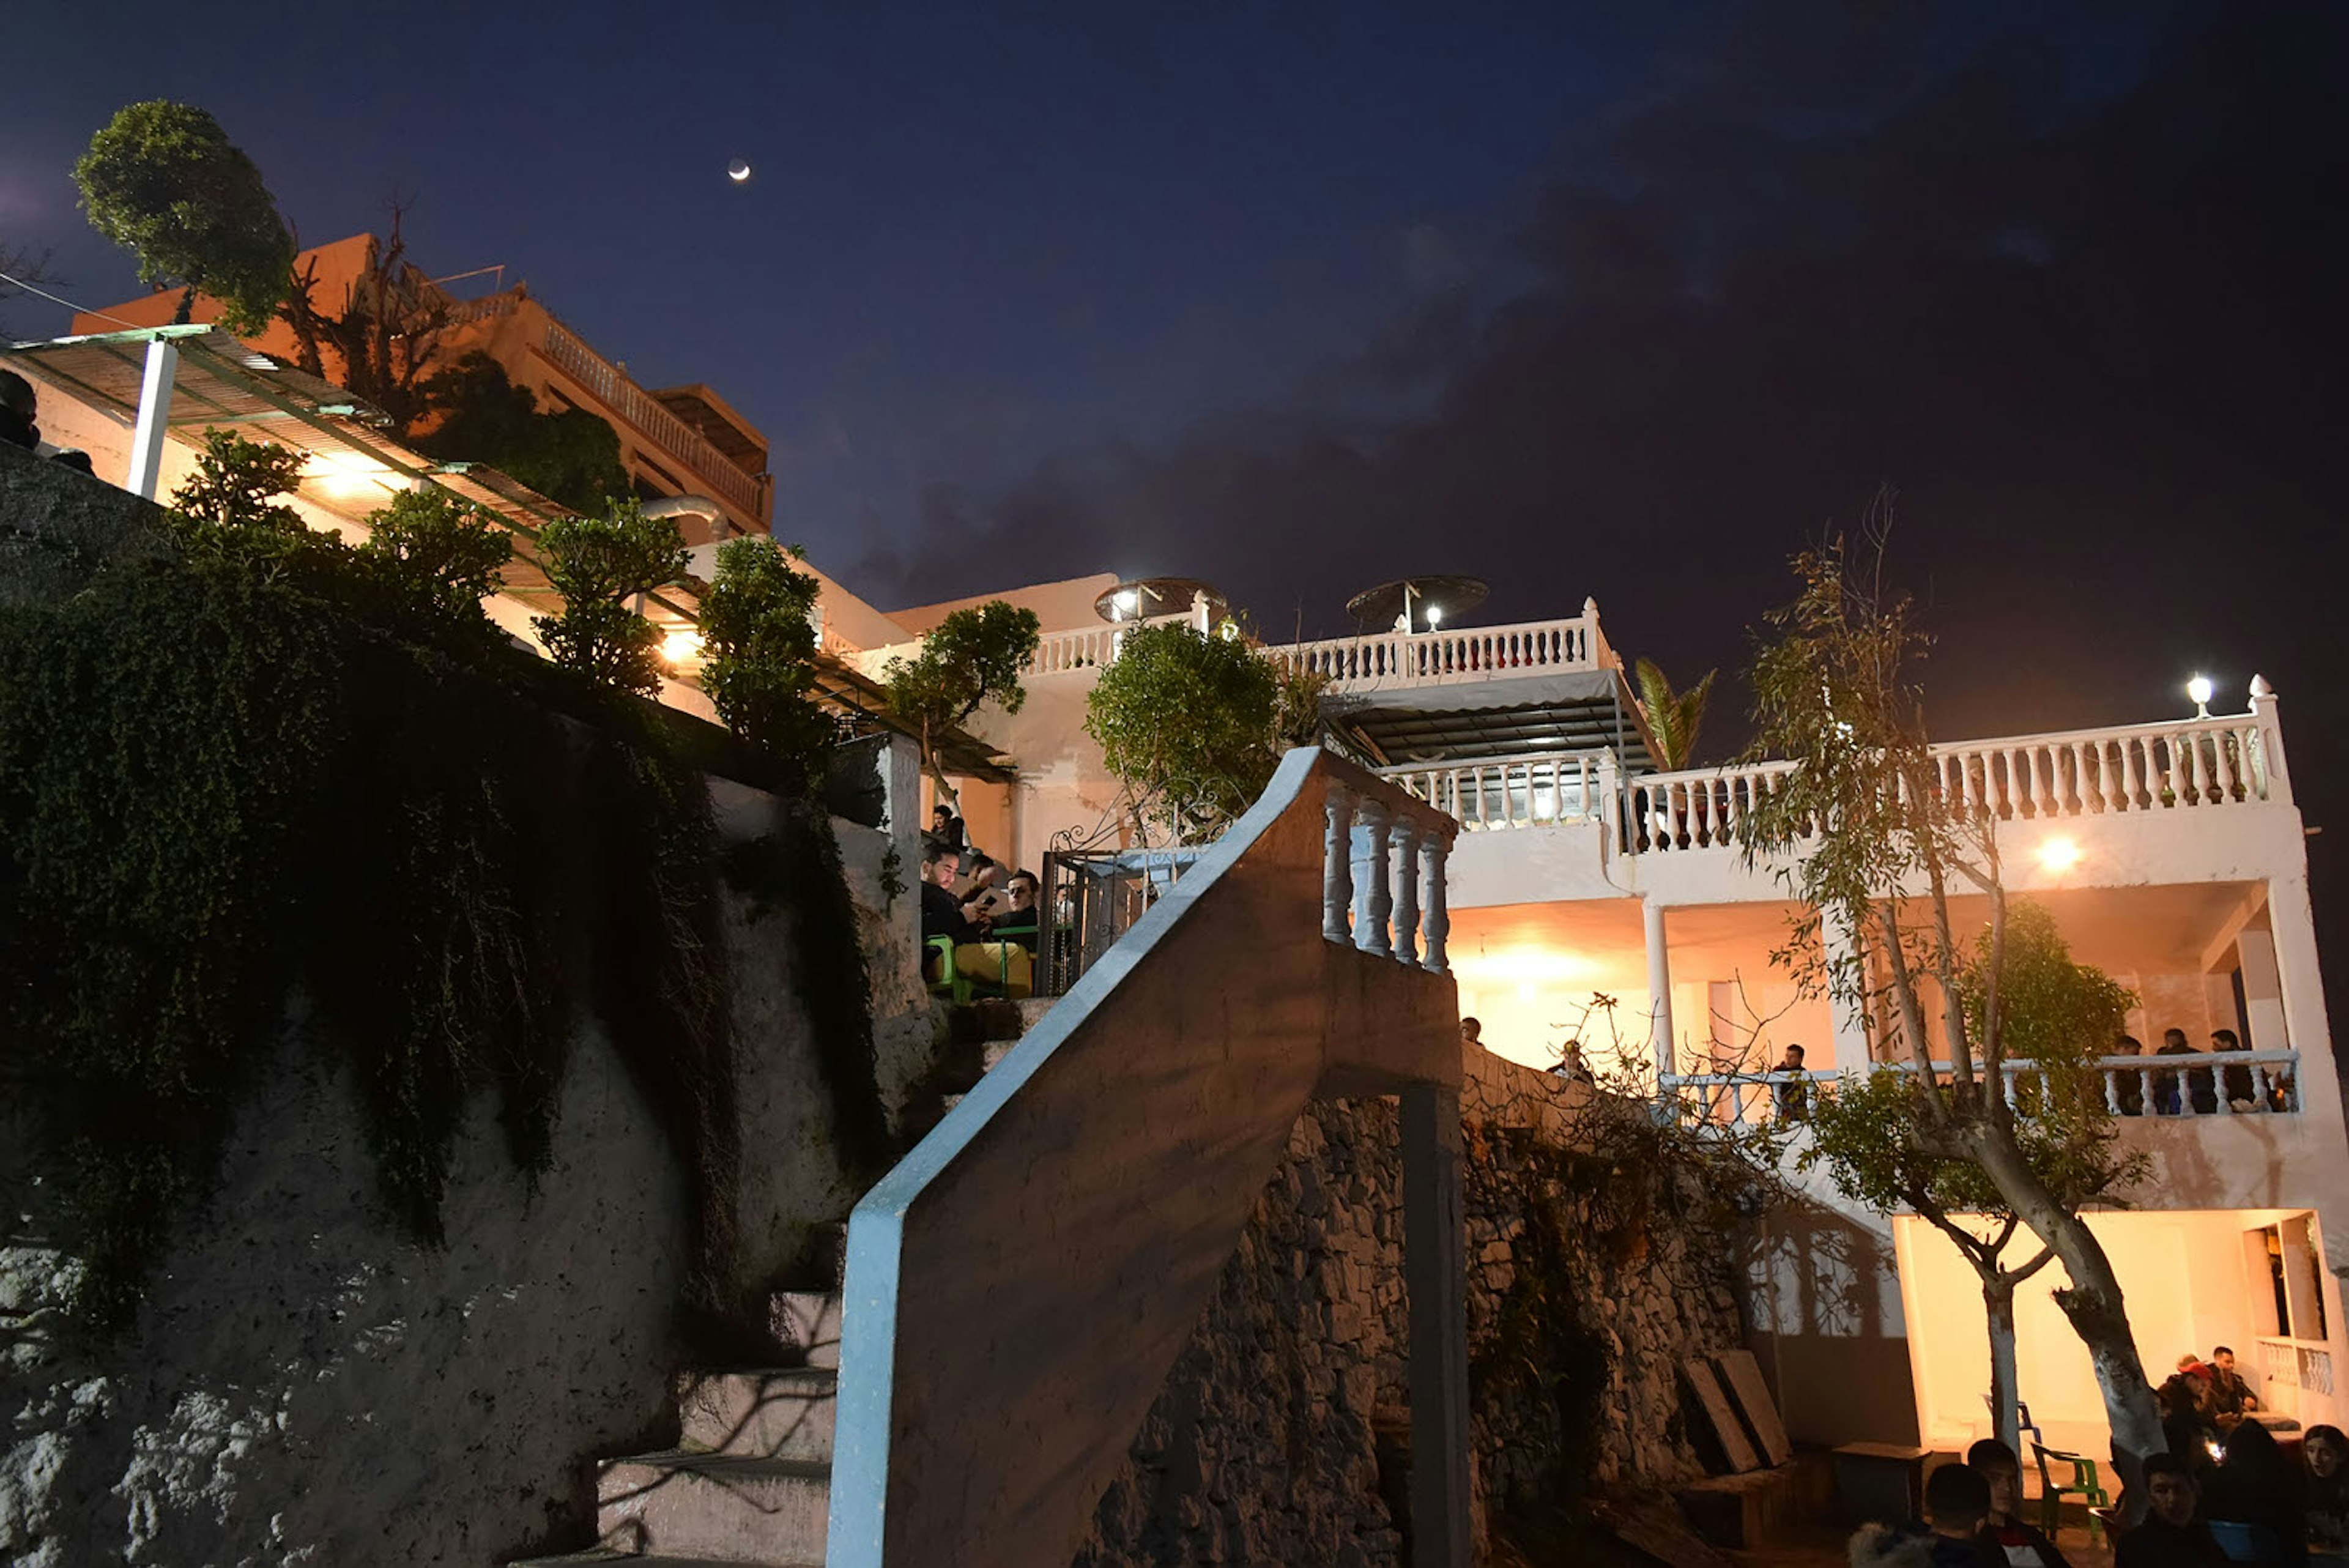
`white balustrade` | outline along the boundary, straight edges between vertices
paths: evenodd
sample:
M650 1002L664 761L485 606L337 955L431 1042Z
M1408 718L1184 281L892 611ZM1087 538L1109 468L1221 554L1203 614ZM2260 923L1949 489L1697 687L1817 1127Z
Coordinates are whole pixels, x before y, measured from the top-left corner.
M1389 689L1490 680L1535 673L1593 670L1610 666L1615 658L1599 632L1595 607L1587 606L1582 617L1495 627L1384 633L1299 643L1267 649L1267 654L1327 678L1340 691Z
M1352 790L1332 783L1325 796L1323 934L1326 940L1434 973L1449 972L1445 950L1449 917L1444 883L1454 823L1402 792Z
M2280 1050L2157 1056L2125 1055L2102 1058L2085 1066L2096 1078L2106 1109L2116 1116L2195 1117L2200 1116L2295 1114L2301 1110L2297 1051ZM1745 1127L1788 1116L1788 1103L1776 1087L1802 1081L1816 1086L1877 1071L1915 1072L1914 1064L1902 1060L1845 1070L1663 1075L1659 1094L1685 1120ZM2044 1090L2039 1065L2026 1059L2002 1062L2002 1094L2010 1109L2023 1118L2033 1115ZM1939 1064L1940 1075L1947 1082L1948 1064Z
M1928 750L1929 787L1947 805L1967 815L2006 821L2072 819L2113 814L2220 807L2284 798L2270 764L2269 734L2273 723L2272 695L2256 699L2254 713L2121 728L1936 744ZM1734 768L1648 775L1627 782L1625 837L1633 852L1733 847L1742 844L1745 815L1795 770L1791 763L1768 763Z
M1598 754L1587 753L1549 756L1445 760L1438 763L1389 766L1376 772L1425 805L1454 817L1464 829L1474 831L1536 827L1599 821L1603 814Z

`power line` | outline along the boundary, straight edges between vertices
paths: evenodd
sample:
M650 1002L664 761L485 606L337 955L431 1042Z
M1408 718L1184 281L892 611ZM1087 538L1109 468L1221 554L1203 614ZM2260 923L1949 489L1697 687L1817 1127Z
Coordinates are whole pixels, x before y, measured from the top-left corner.
M102 311L91 310L4 272L0 272L0 281L26 292L78 313L135 329L150 325L128 321Z

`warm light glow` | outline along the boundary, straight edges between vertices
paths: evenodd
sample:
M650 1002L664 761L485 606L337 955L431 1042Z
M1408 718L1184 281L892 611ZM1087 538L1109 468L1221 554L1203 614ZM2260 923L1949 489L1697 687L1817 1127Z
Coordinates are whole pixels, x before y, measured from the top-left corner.
M413 483L406 476L395 473L381 461L353 452L312 453L304 463L304 477L326 496L336 499L364 499L409 490Z
M2213 681L2203 674L2196 673L2189 681L2186 688L2189 698L2197 704L2198 709L2206 707L2216 691Z
M1112 601L1114 609L1122 616L1131 616L1138 608L1139 597L1136 590L1129 588L1119 591Z
M2043 841L2037 852L2042 865L2048 871L2058 873L2069 870L2080 861L2082 852L2076 841L2069 837L2058 836Z
M672 629L665 636L662 646L662 658L672 666L682 666L698 659L703 652L703 639L698 629L689 627Z
M1440 606L1430 604L1425 607L1424 618L1427 626L1432 629L1440 625L1443 616L1443 612Z

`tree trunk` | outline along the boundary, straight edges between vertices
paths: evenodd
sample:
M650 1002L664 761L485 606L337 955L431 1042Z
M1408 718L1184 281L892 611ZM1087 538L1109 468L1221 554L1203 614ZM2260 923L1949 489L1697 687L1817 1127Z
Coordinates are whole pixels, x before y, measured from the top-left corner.
M1988 1325L1991 1357L1991 1404L1997 1437L2020 1457L2020 1429L2016 1370L2013 1281L2003 1275L1983 1281L1983 1297Z
M2065 1210L2035 1177L2011 1138L1976 1131L1975 1158L2023 1222L2056 1253L2073 1283L2055 1299L2089 1353L2113 1436L2112 1462L2124 1488L2119 1505L2131 1523L2143 1516L2142 1463L2145 1458L2167 1449L2155 1394L2145 1375L2127 1316L2124 1294L2106 1254L2081 1217Z
M191 281L182 292L172 319L172 325L191 325L192 309L198 292L198 286Z

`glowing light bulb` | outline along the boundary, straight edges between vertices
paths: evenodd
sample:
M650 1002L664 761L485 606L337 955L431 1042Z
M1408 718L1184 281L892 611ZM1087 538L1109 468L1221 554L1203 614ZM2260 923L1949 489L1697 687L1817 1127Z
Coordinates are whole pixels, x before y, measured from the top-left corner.
M1440 606L1430 604L1425 607L1424 618L1428 627L1432 629L1440 625L1443 618L1443 612Z
M2207 706L2215 691L2215 686L2210 679L2198 672L2187 683L2186 690L2189 699L2197 704L2198 713L2207 712Z
M680 628L666 633L662 646L662 658L672 666L683 666L700 658L703 649L703 638L697 628Z
M1138 608L1139 597L1137 590L1129 588L1119 591L1114 597L1113 607L1123 615L1132 615Z
M2060 873L2069 870L2078 863L2082 857L2082 852L2076 841L2069 837L2059 836L2047 839L2039 846L2038 857L2043 867L2050 872Z

